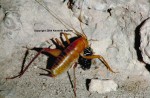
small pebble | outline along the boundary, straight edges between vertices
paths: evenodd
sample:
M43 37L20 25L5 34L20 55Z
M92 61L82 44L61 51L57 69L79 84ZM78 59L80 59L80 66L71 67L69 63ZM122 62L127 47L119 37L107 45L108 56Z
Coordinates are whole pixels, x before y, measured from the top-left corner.
M96 92L100 93L100 94L109 92L114 91L116 91L118 86L113 80L105 80L95 79L91 79L91 81L89 85L89 91L92 92Z

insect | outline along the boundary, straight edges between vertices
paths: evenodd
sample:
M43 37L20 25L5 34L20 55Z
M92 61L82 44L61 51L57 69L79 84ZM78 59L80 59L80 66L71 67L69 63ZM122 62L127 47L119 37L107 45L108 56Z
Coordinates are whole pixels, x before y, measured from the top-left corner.
M49 48L42 48L28 64L23 70L21 70L19 74L13 77L9 77L5 79L13 79L17 77L21 77L29 67L34 60L42 53L44 52L50 54L56 58L53 64L50 68L39 68L48 72L48 74L41 74L44 75L52 77L55 77L67 71L73 66L74 72L75 73L75 69L77 65L78 59L82 61L81 65L83 69L89 69L91 65L91 60L95 58L97 58L102 61L107 68L108 69L112 72L115 73L111 68L104 58L100 55L94 55L92 49L91 49L89 44L88 39L81 26L82 33L79 32L72 27L71 28L75 31L71 33L73 33L77 36L75 40L74 41L70 41L70 38L69 40L68 35L70 34L62 32L61 31L60 36L64 36L64 37L66 40L67 46L62 43L59 39L55 38L54 42L55 42L57 46L62 47L60 48L53 49ZM56 17L54 14L52 14L50 10L45 6L38 1L36 0L36 1L44 7L48 12L62 23L62 21L57 18ZM74 91L75 97L76 95L76 84L74 81ZM75 80L75 75L74 76L74 80Z
M92 68L91 67L91 65L92 59L89 59L83 58L81 55L78 60L79 64L80 64L82 69L85 70ZM93 55L93 51L91 47L86 47L88 48L84 49L84 51L83 55L85 56L89 56Z

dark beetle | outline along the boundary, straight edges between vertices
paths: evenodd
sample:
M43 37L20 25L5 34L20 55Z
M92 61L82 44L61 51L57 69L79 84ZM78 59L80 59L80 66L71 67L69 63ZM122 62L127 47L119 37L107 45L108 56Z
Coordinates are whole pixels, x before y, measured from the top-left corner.
M78 60L78 63L82 66L80 67L84 70L90 69L91 67L91 65L92 59L86 59L81 56L80 56ZM84 50L84 54L82 55L86 56L90 56L93 55L93 51L91 47L89 47Z

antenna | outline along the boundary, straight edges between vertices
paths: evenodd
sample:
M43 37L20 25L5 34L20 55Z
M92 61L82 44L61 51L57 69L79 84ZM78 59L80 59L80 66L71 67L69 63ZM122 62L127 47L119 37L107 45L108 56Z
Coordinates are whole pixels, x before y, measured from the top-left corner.
M51 10L49 8L42 3L41 2L40 0L35 0L36 2L42 6L56 19L57 19L61 24L64 25L67 30L68 29L67 26L71 28L76 32L71 32L77 35L77 36L81 36L81 34L77 30L75 30L75 28L73 28L74 27L67 24L65 21L62 20L60 20L60 17L58 16ZM67 25L67 26L66 25Z
M83 6L84 0L83 0L81 8L79 17L80 23L80 27L83 34L86 39L87 39L87 36L86 36L82 27L81 20L81 15Z

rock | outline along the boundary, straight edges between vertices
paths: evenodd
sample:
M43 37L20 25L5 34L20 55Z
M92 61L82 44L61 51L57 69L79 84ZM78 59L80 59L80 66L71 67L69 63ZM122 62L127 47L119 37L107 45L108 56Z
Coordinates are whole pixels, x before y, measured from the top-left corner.
M117 91L117 89L118 85L112 80L105 80L95 79L91 79L91 81L89 85L89 91L92 92L97 92L101 94L103 93L107 93L113 91Z
M3 8L0 7L0 22L4 19L5 15Z
M140 30L141 41L140 39L141 42L140 47L140 49L142 54L143 60L144 62L150 64L150 18L149 18L147 19L146 19Z

